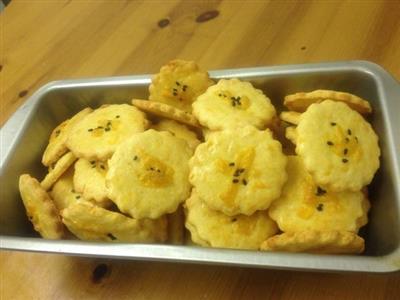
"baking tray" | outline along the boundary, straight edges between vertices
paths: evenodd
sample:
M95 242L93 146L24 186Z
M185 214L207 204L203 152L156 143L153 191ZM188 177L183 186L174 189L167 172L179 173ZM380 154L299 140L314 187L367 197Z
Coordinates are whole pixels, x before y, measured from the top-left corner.
M389 74L378 65L363 61L348 61L343 62L222 70L210 71L212 78L226 78L237 77L251 82L266 93L279 110L284 95L300 91L307 91L317 89L331 89L345 91L356 94L370 101L374 111L371 121L380 138L380 146L382 151L381 166L370 187L370 197L372 205L369 224L359 233L366 239L366 251L361 255L328 255L277 253L254 251L203 248L191 246L99 243L70 240L53 241L39 238L28 221L18 190L18 176L23 173L29 173L38 178L43 178L45 169L40 163L40 158L52 129L62 121L76 113L85 106L97 107L105 103L129 103L131 98L146 98L151 75L56 81L43 86L22 105L1 129L0 212L0 249L45 252L71 255L104 257L126 259L182 262L231 265L268 268L304 270L372 272L391 272L400 270L400 177L399 173L400 133L400 86Z

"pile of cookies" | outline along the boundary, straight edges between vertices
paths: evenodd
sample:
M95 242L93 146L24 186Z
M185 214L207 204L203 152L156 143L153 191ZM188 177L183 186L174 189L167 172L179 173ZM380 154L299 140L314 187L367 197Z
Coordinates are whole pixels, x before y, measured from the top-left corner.
M366 190L379 166L380 151L376 134L363 116L372 112L369 102L348 93L320 90L309 93L299 93L285 97L284 104L289 110L278 115L269 98L250 83L236 79L221 79L216 83L193 62L174 60L161 68L149 87L149 100L133 99L130 104L104 105L96 109L86 108L54 129L43 155L42 162L49 172L41 182L27 174L21 175L19 182L20 192L29 218L42 237L52 239L77 237L82 240L120 242L192 244L209 247L279 251L326 253L361 253L364 248L364 240L357 235L359 229L368 222L367 214L370 206Z

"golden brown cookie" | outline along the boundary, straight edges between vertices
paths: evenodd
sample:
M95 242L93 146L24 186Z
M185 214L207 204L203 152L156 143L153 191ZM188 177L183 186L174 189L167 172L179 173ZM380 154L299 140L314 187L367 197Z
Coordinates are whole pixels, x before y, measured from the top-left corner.
M261 131L251 126L246 127L237 128L215 132L209 136L206 142L199 145L190 161L190 181L195 188L200 198L211 208L232 216L239 214L251 215L257 210L266 210L272 202L280 196L282 188L287 178L286 167L286 157L282 152L281 144L272 138L270 130Z
M261 250L268 251L299 252L304 252L322 254L356 254L364 252L364 240L354 233L343 231L301 231L299 232L289 232L276 235L266 240L261 246Z
M302 92L288 95L284 98L284 105L291 110L301 112L305 112L310 105L315 103L319 103L328 99L345 103L351 108L362 114L369 114L373 111L369 102L355 95L349 93L337 91L329 90L316 90L311 92L306 93Z
M338 192L347 190L358 191L364 186L370 183L379 166L380 149L378 143L378 138L371 126L360 114L350 108L344 103L327 100L317 104L313 104L301 115L299 124L296 129L296 152L303 160L306 169L312 176L316 184L329 190Z
M25 207L28 218L32 223L36 231L39 232L42 237L46 239L61 239L64 235L64 227L58 212L52 200L36 179L27 174L22 174L19 179L19 188L22 200Z
M288 156L288 163L286 169L288 173L288 180L283 188L282 195L272 203L269 209L269 214L271 218L277 222L280 229L285 232L292 232L313 230L320 231L347 231L357 233L360 227L365 225L368 220L367 215L369 208L369 201L361 191L354 192L346 191L337 193L325 190L314 183L311 177L306 171L301 159L296 156Z
M109 162L109 169L106 176L106 183L109 197L118 207L121 211L128 214L137 219L148 218L157 218L164 214L174 212L182 201L189 196L191 187L188 180L189 170L188 161L192 155L192 151L186 142L165 131L160 132L150 129L145 132L137 134L119 146Z
M90 200L92 199L101 206L108 206L109 202L110 202L107 196L107 191L105 181L106 174L108 170L108 163L94 160L79 159L75 164L75 171L73 179L74 187L75 191L82 194L85 199Z
M53 185L68 169L75 162L77 158L75 156L72 152L69 152L65 154L55 163L54 168L50 168L48 173L43 180L42 179L41 185L45 190L49 190Z
M197 137L196 133L191 130L184 125L172 120L163 119L163 120L152 126L152 128L158 131L168 131L178 138L181 138L187 142L190 147L194 150L200 143L200 142Z
M263 129L275 121L276 113L275 109L268 97L264 95L262 91L253 87L251 83L238 80L239 79L222 79L215 85L209 87L205 93L199 96L193 104L193 115L199 120L200 124L212 130L220 130L228 128L250 125Z
M145 219L141 220L136 220L119 213L107 210L87 201L78 201L62 211L62 220L69 230L80 239L85 240L119 242L150 243L163 242L167 239L167 225L166 218L162 217L156 220Z
M192 191L192 195L185 203L187 211L186 226L195 237L193 241L198 242L197 235L201 241L205 241L210 247L224 248L249 249L258 249L263 241L277 233L278 229L276 224L268 215L267 211L258 211L250 216L238 215L230 217L220 212L211 209L206 206L197 195L196 191ZM194 226L195 231L192 230ZM204 245L202 242L199 244Z
M132 104L137 107L143 111L157 116L162 117L169 119L174 120L180 123L195 127L199 127L200 126L196 118L190 113L176 108L168 104L150 101L147 100L133 99Z
M66 142L70 133L71 128L80 121L93 110L90 108L85 108L71 118L63 122L55 128L51 134L48 144L43 154L42 163L46 166L50 166L56 162L60 157L68 151L66 144Z
M201 71L195 62L177 59L171 61L160 69L159 73L155 75L149 88L150 97L149 98L151 101L160 102L174 107L184 111L191 112L192 109L191 104L200 94L204 93L209 86L213 84L213 82L209 77L207 72Z
M135 107L127 104L112 104L114 105L102 106L89 114L72 128L69 136L67 140L67 146L73 152L75 156L89 160L99 160L104 161L111 157L118 145L136 133L142 132L147 128L149 124L144 114Z

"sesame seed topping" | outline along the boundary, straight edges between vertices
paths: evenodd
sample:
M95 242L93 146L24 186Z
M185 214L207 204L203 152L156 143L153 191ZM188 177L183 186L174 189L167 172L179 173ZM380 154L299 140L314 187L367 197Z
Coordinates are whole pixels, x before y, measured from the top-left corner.
M229 166L235 166L235 164L236 163L233 162L229 163Z
M243 185L247 185L247 183L246 179L243 179L242 181Z
M323 204L321 203L319 203L316 208L318 211L323 211Z
M329 141L327 141L327 145L331 146L334 145L333 142Z
M315 195L320 196L324 195L326 192L325 190L318 186L317 189L316 193L315 194Z
M336 123L334 122L329 123L332 125L330 126L336 126Z
M346 154L347 156L348 150L346 147L343 152L345 156Z
M348 136L349 135L353 134L351 133L353 132L349 129L347 129Z
M238 183L240 181L237 179L233 179L232 182L234 183Z
M348 161L348 159L344 158L342 160L343 163L347 163Z

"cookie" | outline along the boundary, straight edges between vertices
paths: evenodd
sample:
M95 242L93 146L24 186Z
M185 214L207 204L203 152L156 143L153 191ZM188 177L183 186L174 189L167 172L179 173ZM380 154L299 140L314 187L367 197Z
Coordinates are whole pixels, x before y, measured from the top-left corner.
M201 240L206 241L211 247L224 248L247 249L258 249L263 241L277 233L278 229L275 223L271 220L266 211L258 211L250 216L238 215L230 217L220 212L210 209L201 200L195 191L192 191L192 195L185 203L187 210L187 217L186 222L192 225L186 227L191 231L193 225L197 230L194 234L199 236Z
M84 199L82 195L74 190L73 182L74 168L72 165L54 184L52 188L49 192L49 194L53 200L56 207L60 211L64 209L77 201Z
M118 207L121 211L128 214L137 219L146 218L157 218L164 214L174 212L180 203L189 196L191 187L188 180L189 170L188 162L193 152L186 142L168 132L159 132L151 129L135 135L119 146L109 162L109 169L106 176L106 183L108 191L108 196Z
M198 233L196 227L186 220L185 223L185 227L189 230L190 236L191 239L186 242L186 244L192 246L193 244L195 245L199 245L203 247L211 247L211 245L206 241L201 238Z
M36 179L27 174L22 174L19 179L19 189L22 200L25 207L27 216L33 225L35 230L45 239L61 239L64 235L64 228L57 210L52 200Z
M200 126L196 118L190 113L179 109L167 104L145 100L133 99L132 104L137 107L141 110L148 113L161 117L172 120L191 126L196 127Z
M305 169L301 159L296 156L288 156L287 173L288 171L288 180L283 188L282 195L272 203L269 209L269 214L272 219L277 222L280 229L285 232L310 231L314 230L319 231L347 231L357 233L360 227L365 225L368 221L367 214L370 206L368 200L361 191L354 192L348 191L338 193L327 191L316 185Z
M75 172L73 178L73 183L75 191L82 194L84 198L88 200L93 199L97 203L102 206L107 205L109 202L107 195L107 191L105 183L105 179L108 168L108 163L94 160L79 159L75 164Z
M190 175L189 180L196 189L199 196L210 208L220 211L230 216L240 214L251 215L257 210L265 210L270 206L271 202L279 197L283 186L287 178L287 174L285 169L287 160L282 151L281 144L272 138L270 130L261 131L251 126L226 130L213 133L205 143L199 145L190 161Z
M90 108L85 108L71 118L63 122L55 128L52 132L50 136L49 142L43 154L42 163L46 166L50 166L55 163L58 159L68 151L68 149L66 145L66 141L70 133L71 128L80 121L93 110Z
M136 133L143 132L149 125L144 113L132 106L127 104L115 104L101 107L92 112L72 128L69 136L67 140L67 146L73 152L75 156L89 160L99 160L104 161L111 157L118 145Z
M282 111L280 115L280 119L286 122L291 124L298 125L301 114L297 112L291 111Z
M296 129L296 153L303 159L306 169L312 176L316 184L329 190L338 192L347 190L354 191L359 191L364 186L370 183L379 165L380 150L378 144L378 138L371 126L360 114L350 108L344 103L327 100L319 104L313 104L301 115L299 124Z
M354 233L343 231L302 231L298 232L283 233L272 237L261 244L261 250L268 251L299 252L304 252L320 254L356 254L364 252L364 240Z
M186 141L190 147L194 150L200 143L195 133L189 129L184 125L172 120L163 119L163 120L152 126L152 128L158 131L168 131L173 135Z
M53 167L49 168L49 172L48 173L43 180L42 179L41 185L45 190L49 190L53 185L68 169L76 160L77 159L73 153L69 152L65 154L55 163L54 168Z
M290 126L285 129L285 137L289 140L294 144L296 145L297 143L297 137L296 128L294 126Z
M135 220L117 212L113 212L100 207L88 201L78 201L68 207L62 211L62 220L69 230L80 239L94 241L122 242L145 243L151 243L164 242L167 237L167 225L166 218L162 217L156 220L145 219L141 220Z
M312 104L321 102L327 99L344 103L354 110L361 114L366 115L372 113L372 109L369 102L355 95L348 93L338 91L328 90L316 90L311 92L306 93L302 92L288 95L284 98L284 104L288 109L293 111L302 112L306 111L308 107Z
M198 66L195 62L176 59L170 62L161 68L159 73L155 75L149 88L149 100L157 102L161 102L187 112L192 112L192 104L200 94L204 93L209 86L213 84L213 82L209 77L208 73L200 70Z
M239 127L247 125L252 125L260 129L263 129L275 120L276 112L274 107L271 103L270 99L264 95L262 91L253 87L251 83L241 81L238 79L221 79L217 84L208 88L206 92L198 97L196 101L192 104L193 110L193 114L198 120L200 124L212 130L221 130L226 128Z

